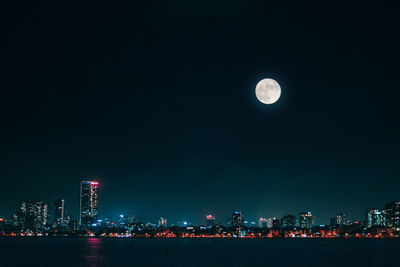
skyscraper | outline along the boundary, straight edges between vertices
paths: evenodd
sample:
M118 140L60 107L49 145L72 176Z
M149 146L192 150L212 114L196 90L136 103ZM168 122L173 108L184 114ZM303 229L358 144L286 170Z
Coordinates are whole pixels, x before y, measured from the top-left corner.
M64 225L65 207L65 203L64 199L59 198L55 198L54 205L54 220L57 225L58 226L62 226Z
M340 226L345 225L347 224L346 215L342 213L338 213L336 216L336 225Z
M295 227L296 225L296 219L295 215L285 215L281 220L281 226L282 228Z
M158 222L158 226L161 227L167 227L167 218L161 217L160 218Z
M386 204L385 207L387 212L388 222L388 226L390 226L394 228L400 228L400 201L393 201L393 202Z
M98 216L98 191L99 183L96 181L89 181L85 180L81 181L80 188L80 212L79 225L84 228L91 226L97 222Z
M215 224L215 217L212 215L207 215L206 218L206 225L209 226L214 226Z
M387 218L387 214L386 210L371 209L367 209L366 214L366 223L367 227L378 226L384 227L388 226Z
M41 201L37 201L27 200L22 202L21 207L21 225L24 230L41 230L47 224L48 216L48 205Z
M235 227L242 227L244 224L244 213L238 211L234 211L236 212L233 212L232 217L232 226Z
M306 228L308 229L312 227L314 223L314 217L311 212L301 212L299 215L299 226L302 228Z
M258 226L261 228L267 227L268 225L268 219L260 217L258 221Z

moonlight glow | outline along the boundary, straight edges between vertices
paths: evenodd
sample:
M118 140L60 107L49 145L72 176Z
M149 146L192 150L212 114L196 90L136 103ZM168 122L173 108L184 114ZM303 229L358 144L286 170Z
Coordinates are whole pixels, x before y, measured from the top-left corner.
M272 104L276 102L280 97L281 93L281 88L280 86L275 80L271 79L263 79L257 84L255 92L256 92L256 96L260 102L264 103L265 104Z

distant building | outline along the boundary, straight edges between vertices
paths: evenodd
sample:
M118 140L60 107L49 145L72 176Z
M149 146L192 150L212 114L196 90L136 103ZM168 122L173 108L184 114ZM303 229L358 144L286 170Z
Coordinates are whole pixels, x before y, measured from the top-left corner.
M282 217L281 222L281 227L284 228L288 228L295 227L296 225L296 216L294 215L284 215L286 216Z
M48 222L48 205L41 201L37 201L27 200L22 202L21 207L21 211L19 214L20 218L18 218L21 227L25 230L42 230Z
M244 214L243 212L235 211L234 213L233 211L232 218L232 226L235 227L242 227L244 224Z
M280 224L279 223L279 219L277 218L273 218L272 223L272 228L277 229L279 228Z
M367 227L378 226L383 227L387 227L389 224L387 220L387 214L386 210L372 209L367 209L366 214L366 225Z
M116 221L117 227L122 228L124 228L129 225L129 217L122 214L120 215L119 216Z
M268 218L267 221L267 226L268 228L272 228L273 227L273 223L276 218Z
M313 226L315 217L313 216L311 212L302 212L300 213L299 214L299 226L302 228L310 229Z
M54 220L57 226L64 226L65 208L65 203L64 199L59 198L55 198L54 205Z
M18 211L13 213L11 223L13 227L19 228L23 228L24 224L24 216L22 212L20 211Z
M268 219L264 218L259 218L258 222L258 226L261 228L267 227L268 225Z
M80 188L80 212L79 225L84 228L91 226L97 222L98 218L98 191L99 183L96 181L81 181Z
M166 227L168 226L167 219L167 218L160 217L160 219L158 221L158 227Z
M348 224L347 223L346 215L342 213L338 213L336 216L336 225L340 226Z
M388 226L395 228L400 228L400 201L394 201L392 202L385 205L388 221Z
M137 217L135 216L129 216L128 219L128 224L131 225L136 223L137 221Z
M207 226L211 227L215 225L215 216L211 215L207 215L206 218L206 226Z
M107 217L103 219L103 226L108 227L108 228L112 226L113 223L111 218Z
M249 227L256 227L256 223L253 221L244 220L244 226Z

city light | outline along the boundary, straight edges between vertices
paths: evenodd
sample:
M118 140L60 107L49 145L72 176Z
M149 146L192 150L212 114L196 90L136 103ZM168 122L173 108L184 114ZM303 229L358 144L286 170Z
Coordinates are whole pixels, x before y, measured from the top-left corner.
M314 224L315 217L311 211L300 212L297 217L293 214L288 214L281 217L259 217L258 224L246 217L244 212L234 210L225 225L216 222L215 216L211 214L206 214L204 224L194 225L187 220L180 222L175 226L168 227L167 218L159 217L158 223L146 222L148 223L137 222L136 216L123 214L119 214L115 220L109 217L98 219L98 205L99 201L97 181L82 181L80 185L80 212L79 223L71 218L71 214L66 213L64 198L54 198L54 223L49 222L49 205L42 201L27 200L21 202L20 210L14 213L10 221L0 218L0 236L73 236L94 237L155 238L400 238L400 202L396 201L386 204L384 209L367 209L365 221L348 220L345 214L337 212L336 217L330 219L331 224Z

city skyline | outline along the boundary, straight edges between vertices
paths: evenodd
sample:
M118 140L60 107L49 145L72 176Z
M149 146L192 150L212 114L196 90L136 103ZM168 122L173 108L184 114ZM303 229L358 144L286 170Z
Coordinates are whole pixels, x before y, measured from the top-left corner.
M182 226L197 225L217 225L236 226L245 225L249 227L262 227L263 224L268 225L268 228L275 227L275 223L284 228L291 227L309 228L319 225L339 225L364 224L369 227L373 225L379 226L400 225L400 201L392 201L385 204L385 208L365 208L363 218L354 218L341 212L337 212L334 217L330 217L328 222L324 223L316 221L316 216L310 211L302 211L296 213L287 213L281 216L264 216L256 218L252 217L245 217L245 213L236 209L225 221L220 216L217 221L215 214L202 215L203 221L195 221L187 216L179 221L176 221L170 225ZM142 217L140 214L119 212L117 216L111 216L107 215L99 216L99 198L98 193L100 186L99 181L86 178L80 181L79 208L79 214L77 219L73 220L70 210L66 208L65 199L59 197L55 197L52 202L33 200L23 200L21 206L20 211L17 209L9 219L13 224L21 220L20 213L27 214L27 210L31 210L29 214L35 214L38 218L32 217L31 225L36 225L35 228L41 229L41 227L37 227L38 223L45 225L50 223L57 226L67 226L71 223L75 223L75 227L85 228L95 226L101 221L119 219L126 217L131 217L143 223L154 223L154 217L152 222L147 218ZM166 226L168 217L166 213L158 217L158 224ZM8 218L3 216L3 220ZM49 209L54 211L52 214Z
M1 63L0 84L3 93L0 108L1 133L0 144L0 216L7 217L22 199L39 199L49 201L54 197L64 197L74 217L78 217L79 195L74 188L82 177L94 177L105 187L99 191L102 201L101 213L112 216L116 213L135 213L147 218L155 218L165 213L175 222L191 218L199 222L204 214L215 214L216 218L228 216L227 210L242 210L251 217L274 216L278 217L309 209L322 224L328 222L333 213L340 212L363 219L365 207L378 208L380 204L399 199L400 176L399 159L400 141L398 73L400 38L395 4L373 1L361 4L350 2L282 3L230 1L224 5L207 1L197 6L181 1L155 6L145 3L107 3L101 1L79 8L69 3L56 3L52 6L29 4L20 6L14 3L0 17L5 41L0 44ZM262 104L256 97L256 85L265 78L273 79L281 86L280 100L270 105Z

